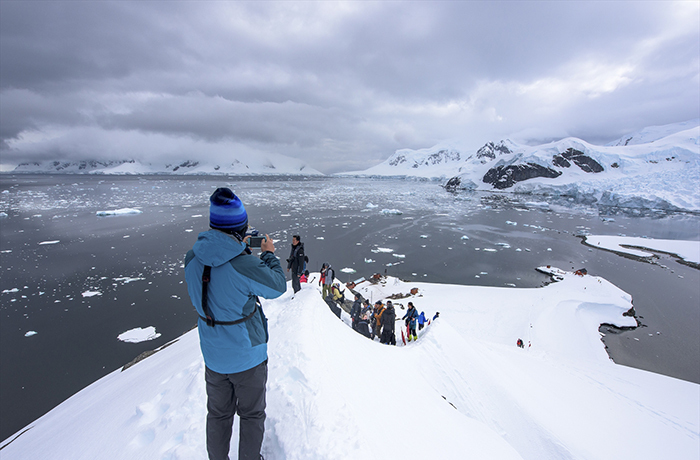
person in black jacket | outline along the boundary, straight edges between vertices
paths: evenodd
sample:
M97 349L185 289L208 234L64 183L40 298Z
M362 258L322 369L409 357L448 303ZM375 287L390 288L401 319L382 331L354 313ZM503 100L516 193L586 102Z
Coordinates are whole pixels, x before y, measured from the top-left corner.
M288 265L287 268L288 273L291 269L292 286L295 294L297 292L301 289L300 280L299 280L305 269L305 259L304 244L300 242L300 235L294 235L293 238L290 256L287 260Z
M352 321L352 326L353 330L357 330L356 325L360 317L361 309L361 297L359 294L355 294L355 300L350 310L350 314Z
M381 335L380 342L386 344L395 345L395 323L396 317L395 310L391 301L387 301L387 305L382 315L381 320L382 330Z
M367 314L365 312L360 318L357 323L356 327L356 331L364 336L368 338L371 338L371 334L369 328L369 323L367 318Z

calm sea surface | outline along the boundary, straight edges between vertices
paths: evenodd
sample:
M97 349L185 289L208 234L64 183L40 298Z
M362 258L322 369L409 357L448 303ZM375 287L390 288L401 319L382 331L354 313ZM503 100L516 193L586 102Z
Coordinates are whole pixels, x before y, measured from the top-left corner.
M142 352L163 345L193 327L197 319L188 298L182 270L184 255L208 224L208 197L217 186L229 186L240 196L248 212L251 225L277 239L277 255L287 258L293 233L302 235L312 272L329 261L343 282L380 272L414 281L495 286L539 287L549 279L533 269L546 264L565 269L582 268L607 279L631 294L644 327L604 337L614 362L700 383L700 272L668 257L653 265L582 245L577 232L675 239L700 239L700 217L693 215L631 215L572 204L565 200L545 203L543 198L496 193L447 193L435 182L341 178L160 177L13 175L0 175L0 222L0 440L5 439L87 385L127 363ZM129 329L154 326L161 337L141 343L122 343L116 337ZM143 214L97 217L97 211L137 207Z

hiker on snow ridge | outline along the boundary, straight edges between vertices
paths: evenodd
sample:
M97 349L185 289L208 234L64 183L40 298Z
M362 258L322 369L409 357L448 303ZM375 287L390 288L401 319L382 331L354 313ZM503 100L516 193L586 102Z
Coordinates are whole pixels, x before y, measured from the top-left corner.
M403 318L408 329L408 341L417 340L416 326L416 322L418 315L417 311L412 302L408 302L408 309L407 313L403 317Z
M380 342L385 344L396 345L394 329L395 331L395 319L396 317L395 310L391 301L389 300L387 304L386 308L381 317L382 331Z
M253 256L247 246L248 215L239 198L229 188L218 188L210 198L210 230L199 234L196 242L185 258L185 275L189 296L199 316L198 327L201 349L205 364L205 378L207 397L206 443L209 460L228 459L235 413L240 416L240 431L238 447L238 458L259 459L264 433L267 369L267 322L257 296L269 299L277 298L286 291L286 279L279 261L274 254L275 247L268 235L262 243L260 257Z
M304 250L304 245L300 240L300 235L293 235L290 255L287 261L287 272L291 271L292 284L294 293L298 292L301 288L300 283L300 277L303 273L305 268L305 260L306 258Z

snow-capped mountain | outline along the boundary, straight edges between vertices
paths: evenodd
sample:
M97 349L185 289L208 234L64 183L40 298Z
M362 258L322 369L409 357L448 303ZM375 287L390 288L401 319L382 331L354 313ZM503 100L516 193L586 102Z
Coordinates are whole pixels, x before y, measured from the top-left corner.
M520 193L572 197L574 201L607 206L700 211L700 119L686 122L645 129L605 146L596 146L577 138L567 138L551 143L534 146L520 145L507 139L488 143L474 152L465 151L446 144L439 144L429 149L413 150L400 150L383 163L365 171L350 174L373 176L396 176L429 178L445 180L445 187L450 190L498 190ZM431 157L442 161L430 162Z
M607 143L606 146L618 146L635 145L653 142L675 133L696 127L700 124L700 119L696 119L698 118L684 122L657 126L646 127L639 131L624 136L614 141Z
M157 163L146 162L132 159L126 160L91 160L27 162L19 164L12 172L94 174L214 174L257 175L324 175L317 170L306 165L303 161L281 155L275 155L267 157L253 157L242 160L235 158L222 162L203 160L187 160Z
M403 149L398 150L390 157L382 163L364 171L337 173L341 175L381 176L400 177L414 177L435 178L452 176L466 158L460 147L446 143L441 143L434 147L419 150Z

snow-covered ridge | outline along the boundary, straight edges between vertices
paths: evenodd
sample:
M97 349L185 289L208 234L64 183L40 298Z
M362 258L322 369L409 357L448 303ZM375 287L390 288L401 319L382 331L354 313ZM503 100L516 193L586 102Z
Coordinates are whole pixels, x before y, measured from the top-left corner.
M520 145L508 139L488 143L475 151L465 151L448 144L440 144L428 149L398 151L385 162L364 171L349 174L368 176L416 177L442 179L449 190L501 190L509 192L571 198L577 202L609 207L658 209L678 211L700 211L700 121L696 120L647 129L626 137L624 141L605 146L598 146L574 137L536 146Z
M152 174L159 174L222 175L226 174L245 175L324 175L300 160L280 155L265 157L258 157L254 156L243 160L235 158L224 161L190 160L156 163L131 159L125 160L105 160L47 161L27 162L19 164L11 173L38 173L97 174L121 174L125 175Z
M295 296L290 288L278 299L262 302L270 327L266 433L263 445L264 458L295 460L320 459L459 459L468 458L496 460L514 459L589 459L606 460L654 458L697 459L700 454L699 385L615 364L606 355L598 328L602 322L624 327L636 325L635 319L624 314L631 306L631 297L604 279L543 267L559 281L542 288L528 289L408 283L392 278L358 284L357 291L372 301L393 297L399 319L408 300L432 319L438 310L440 317L418 333L418 340L402 346L399 333L404 322L396 321L397 347L381 345L354 332L344 311L341 322L322 301L317 284L304 284ZM206 400L202 359L195 330L120 373L118 369L81 391L0 444L3 460L46 457L48 451L53 459L199 459L205 457ZM231 444L232 459L237 451L237 430ZM518 338L524 340L524 348L515 347ZM406 433L416 434L407 441Z

